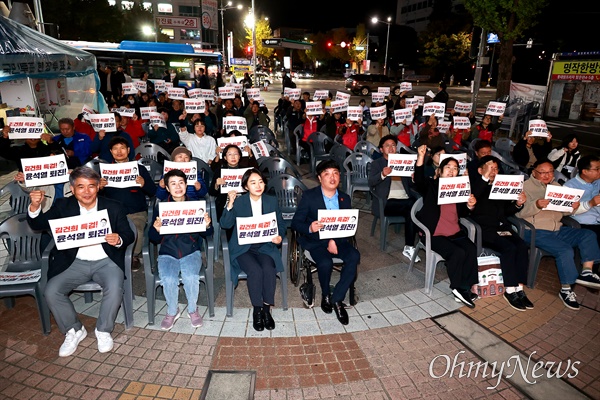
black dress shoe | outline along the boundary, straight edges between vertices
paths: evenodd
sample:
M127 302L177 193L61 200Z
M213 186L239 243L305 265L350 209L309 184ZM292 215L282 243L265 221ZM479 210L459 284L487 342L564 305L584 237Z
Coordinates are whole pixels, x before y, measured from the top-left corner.
M273 330L275 327L275 322L273 318L272 317L271 313L263 310L264 322L264 328L268 330Z
M321 308L326 314L331 314L333 309L331 299L331 295L326 295L322 297Z
M516 292L522 304L528 309L534 309L534 305L533 304L528 298L523 290L519 290L521 291Z
M524 311L527 309L526 308L522 303L519 298L519 296L517 292L509 293L505 292L503 296L504 298L509 304L512 308L518 311Z
M257 331L263 331L265 327L265 320L264 313L262 309L261 309L257 311L253 311L253 328Z
M346 325L349 323L349 319L348 314L342 302L341 301L333 304L333 308L335 312L337 318L341 324Z

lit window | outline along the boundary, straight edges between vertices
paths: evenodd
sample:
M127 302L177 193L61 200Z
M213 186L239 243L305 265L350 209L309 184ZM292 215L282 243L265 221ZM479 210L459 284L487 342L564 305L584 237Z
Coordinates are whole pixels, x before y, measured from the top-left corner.
M162 33L166 35L172 40L174 39L174 29L161 29L161 33Z
M143 2L142 5L145 10L150 11L152 10L152 3L150 2Z
M158 12L161 13L166 13L171 14L173 13L173 9L172 4L164 3L159 3L158 6Z
M109 7L110 6L114 6L116 5L116 1L114 0L108 0Z
M124 10L129 10L133 8L134 4L134 2L132 1L121 1L121 5Z

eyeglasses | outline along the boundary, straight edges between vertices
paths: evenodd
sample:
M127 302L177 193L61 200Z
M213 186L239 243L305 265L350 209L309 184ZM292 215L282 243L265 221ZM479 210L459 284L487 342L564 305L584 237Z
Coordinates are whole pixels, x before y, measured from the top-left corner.
M554 171L547 171L541 172L543 171L533 170L537 173L541 175L550 175L554 174Z

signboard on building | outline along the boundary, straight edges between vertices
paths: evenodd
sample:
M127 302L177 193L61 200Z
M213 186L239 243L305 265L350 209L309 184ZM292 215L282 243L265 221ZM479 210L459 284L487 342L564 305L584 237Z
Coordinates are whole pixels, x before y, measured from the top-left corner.
M218 9L217 0L201 0L202 14L202 27L205 29L218 30L218 22L217 13Z
M165 27L171 27L191 29L199 29L199 18L195 17L156 17L156 22L158 26Z
M592 81L600 81L600 60L574 60L572 61L554 61L552 68L552 80L569 80Z

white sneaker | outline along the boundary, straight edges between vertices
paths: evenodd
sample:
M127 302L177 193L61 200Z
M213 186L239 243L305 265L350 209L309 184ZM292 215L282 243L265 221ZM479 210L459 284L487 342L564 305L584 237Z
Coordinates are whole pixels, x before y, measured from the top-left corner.
M408 258L410 260L412 260L412 257L415 251L415 249L413 246L409 246L405 245L404 249L402 254ZM415 259L415 262L420 262L421 260L419 256L417 255Z
M110 333L106 332L101 332L96 329L95 332L96 337L98 342L98 351L101 353L105 353L111 351L113 348L114 343Z
M79 331L75 331L73 327L67 332L65 336L65 340L61 346L59 350L59 357L67 357L73 354L76 350L78 345L87 335L87 330L83 326Z

